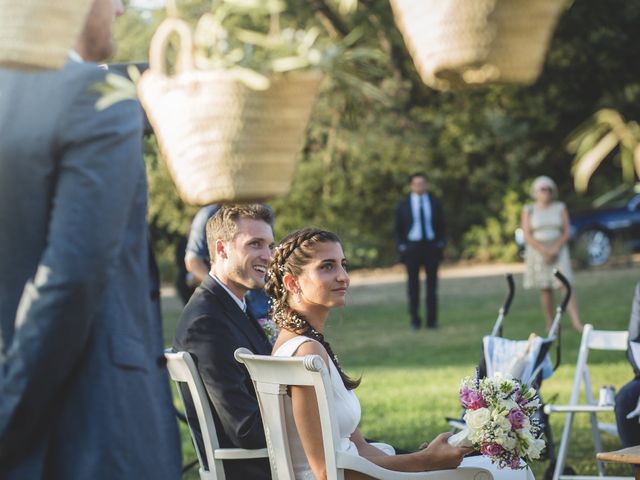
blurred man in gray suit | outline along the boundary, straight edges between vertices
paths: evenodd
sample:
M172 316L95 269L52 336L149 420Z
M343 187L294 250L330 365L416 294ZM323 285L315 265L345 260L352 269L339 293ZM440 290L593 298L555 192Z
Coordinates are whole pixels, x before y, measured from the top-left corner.
M180 445L163 358L163 344L158 299L154 298L146 223L146 180L141 148L142 130L141 112L137 101L124 101L98 112L94 106L98 98L93 86L105 79L106 72L91 62L107 59L113 51L112 23L123 11L121 0L94 0L86 25L67 65L59 72L0 70L0 319L0 479L178 479L180 475Z

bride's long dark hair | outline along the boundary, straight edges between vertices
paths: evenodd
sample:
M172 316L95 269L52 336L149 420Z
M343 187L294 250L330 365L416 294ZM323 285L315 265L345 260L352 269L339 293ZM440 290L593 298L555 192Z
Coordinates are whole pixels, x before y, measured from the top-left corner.
M341 243L339 237L331 232L314 228L306 228L292 233L285 237L276 249L268 270L265 291L271 299L271 317L280 329L284 329L316 340L322 344L336 367L345 386L349 390L355 389L360 383L362 379L352 379L342 371L336 356L333 352L329 343L325 340L324 335L313 328L303 316L292 308L289 303L289 293L284 284L283 277L287 273L297 277L302 273L303 267L309 263L315 252L315 248L318 243L334 242Z

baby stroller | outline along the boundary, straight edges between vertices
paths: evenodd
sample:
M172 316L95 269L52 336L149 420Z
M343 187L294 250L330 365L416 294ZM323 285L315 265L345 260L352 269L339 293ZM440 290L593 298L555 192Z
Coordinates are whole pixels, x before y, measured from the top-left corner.
M566 289L566 293L561 303L557 306L555 316L551 327L545 338L531 334L527 340L520 341L503 338L503 322L509 311L515 292L514 277L510 273L506 277L508 285L508 294L504 303L501 307L491 333L483 338L483 354L478 366L478 372L479 378L490 376L497 372L508 374L535 388L539 392L543 380L550 377L560 364L561 352L560 321L571 295L571 286L566 278L557 270L553 273ZM544 410L544 401L540 396L541 406L536 415L546 442L545 454L550 463L545 472L544 478L551 478L556 460L555 446L548 417ZM446 419L454 432L466 427L462 417ZM555 361L552 365L549 354L555 342Z

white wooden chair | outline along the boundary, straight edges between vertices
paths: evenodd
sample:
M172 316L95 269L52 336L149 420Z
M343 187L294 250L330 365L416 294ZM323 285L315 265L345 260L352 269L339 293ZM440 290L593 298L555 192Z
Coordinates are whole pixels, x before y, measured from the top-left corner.
M222 460L243 460L268 457L268 452L266 448L252 450L239 448L220 448L213 417L209 402L207 393L194 361L188 352L173 352L166 350L165 356L170 377L176 384L179 395L183 405L186 409L183 387L186 386L190 395L197 417L199 430L201 434L204 452L201 451L193 425L189 424L189 428L194 446L198 457L200 480L226 480Z
M603 451L600 433L602 431L618 436L616 425L599 421L598 413L615 411L613 405L600 406L594 395L588 365L589 350L600 350L625 352L627 348L628 331L616 331L594 330L592 325L588 324L584 326L574 377L573 385L568 405L556 405L548 404L543 408L547 414L556 413L565 413L566 416L552 480L575 479L597 479L606 475L604 462L597 461L598 476L570 475L563 474L569 447L571 432L574 416L578 413L589 413L595 454ZM608 479L631 479L634 477L614 477L608 476ZM580 403L581 390L584 390L585 402Z
M327 475L327 480L344 480L344 470L351 470L363 473L377 479L390 480L490 480L494 477L487 469L472 467L466 467L453 470L413 473L392 471L382 468L360 456L345 453L335 450L339 444L338 431L332 403L333 395L326 395L331 387L331 383L326 365L320 356L310 355L303 357L273 357L253 354L244 347L235 351L235 358L246 366L253 381L258 398L266 436L272 474L272 478L280 480L294 480L294 475L289 447L285 418L284 403L289 385L314 387L319 408Z

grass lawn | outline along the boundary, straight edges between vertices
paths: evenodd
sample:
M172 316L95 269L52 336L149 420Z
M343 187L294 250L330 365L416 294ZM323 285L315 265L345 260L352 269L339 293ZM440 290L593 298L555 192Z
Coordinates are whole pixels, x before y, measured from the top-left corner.
M348 374L364 377L357 391L363 410L361 429L367 437L383 440L404 449L414 449L421 443L448 429L445 417L459 414L457 395L460 378L473 374L481 353L481 338L490 332L506 291L506 283L502 276L441 279L439 288L440 310L439 329L410 331L405 299L405 284L396 282L352 287L348 297L348 306L333 315L328 324L326 336ZM592 323L597 329L626 330L634 287L640 276L634 268L577 272L575 288L583 323ZM540 311L538 292L521 290L521 276L516 276L517 291L511 310L505 322L505 337L525 340L531 331L544 333L544 320ZM546 402L566 403L569 398L580 335L571 329L567 316L563 317L562 364L552 377L544 382L541 392ZM619 387L632 378L632 370L622 353L599 353L590 358L592 380L595 390L606 383ZM587 416L576 416L568 463L581 474L597 474ZM180 310L178 300L164 297L165 338L170 342ZM195 458L187 430L182 430L185 461ZM559 442L564 416L557 414L551 418L555 439ZM620 448L618 439L603 434L605 451ZM542 461L532 465L537 478L541 478L546 466ZM611 467L607 470L609 474L629 474L625 467ZM183 478L197 478L195 471Z

